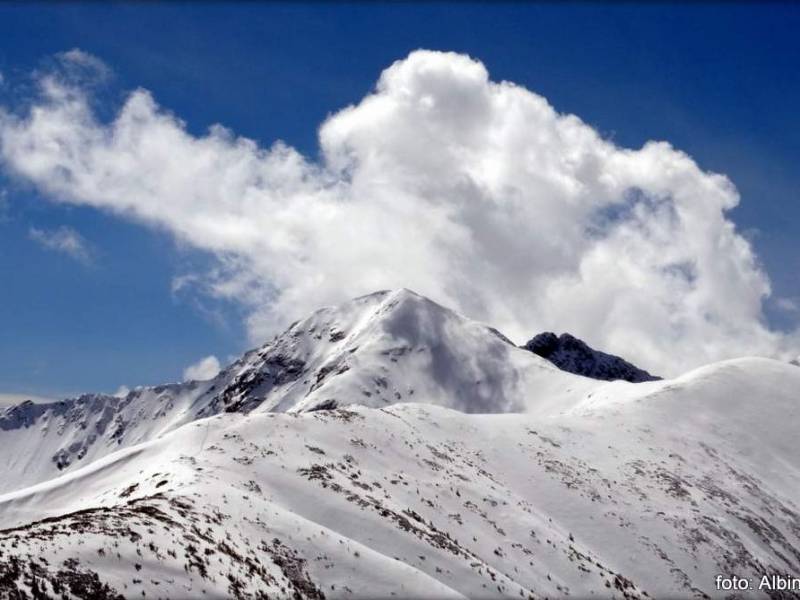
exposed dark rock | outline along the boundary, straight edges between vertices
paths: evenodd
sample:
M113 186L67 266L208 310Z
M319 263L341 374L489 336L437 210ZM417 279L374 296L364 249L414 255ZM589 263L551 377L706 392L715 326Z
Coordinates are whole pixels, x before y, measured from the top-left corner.
M661 377L654 376L646 371L635 366L620 357L595 350L579 339L567 333L558 336L551 332L545 332L537 335L522 347L548 360L561 369L572 373L596 379L609 381L616 380L623 380L635 383L659 380Z

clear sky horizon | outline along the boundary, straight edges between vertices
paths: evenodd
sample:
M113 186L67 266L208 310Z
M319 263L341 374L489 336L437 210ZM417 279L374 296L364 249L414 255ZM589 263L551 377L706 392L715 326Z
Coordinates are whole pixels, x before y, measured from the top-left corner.
M74 3L2 4L0 13L0 108L24 115L35 94L32 82L73 48L101 61L108 73L91 100L99 120L111 120L132 90L146 89L160 107L183 122L189 135L202 136L217 123L267 149L280 139L312 162L319 158L318 130L325 119L370 94L383 70L419 48L465 54L483 63L492 82L510 81L545 98L559 114L574 114L615 145L637 150L650 140L663 140L689 155L703 171L725 174L737 188L742 201L726 214L743 238L749 240L772 289L758 318L775 335L796 336L800 311L800 129L796 112L800 102L800 8L797 4L685 3L638 6L631 3L385 4L354 3L128 4ZM44 182L20 176L0 155L0 392L56 396L181 380L187 367L212 354L223 363L255 344L250 307L180 284L219 266L216 248L188 242L167 225L141 226L147 219L91 206L89 201L66 204L43 190ZM534 326L567 329L569 322L516 318ZM589 341L619 339L599 331Z

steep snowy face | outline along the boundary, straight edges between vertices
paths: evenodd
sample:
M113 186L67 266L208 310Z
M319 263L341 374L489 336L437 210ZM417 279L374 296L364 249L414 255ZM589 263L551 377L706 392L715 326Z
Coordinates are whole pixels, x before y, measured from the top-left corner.
M223 370L214 380L137 389L123 398L92 394L54 403L21 403L0 413L0 597L99 597L390 597L605 597L609 598L722 597L729 593L715 588L716 574L735 574L758 581L762 575L800 573L800 459L795 442L800 413L800 368L772 360L747 358L710 365L671 380L658 380L616 357L594 351L572 337L547 335L528 349L516 347L497 332L404 289L374 294L318 311ZM583 375L632 380L603 381L567 372L536 354L537 349Z
M795 498L800 485L800 461L793 434L800 415L800 369L773 361L745 358L707 367L674 380L633 385L618 381L603 387L565 414L467 414L438 406L406 403L378 409L361 406L296 413L226 413L185 425L155 441L120 451L59 478L0 497L0 596L39 586L52 596L73 598L70 583L93 584L98 597L199 597L416 598L648 598L731 597L715 587L716 575L734 573L758 583L762 576L800 573L800 513ZM766 597L769 589L747 595Z
M131 392L123 398L99 394L87 394L79 397L51 403L38 403L26 402L0 411L0 439L4 447L14 450L0 453L0 492L39 482L102 457L118 449L147 441L194 419L197 407L207 400L210 382L190 382L138 389Z
M306 411L352 404L381 407L397 402L414 401L440 405L471 413L521 412L536 404L537 400L551 400L556 388L584 390L586 386L565 375L547 363L517 348L504 336L492 328L464 317L408 290L374 293L339 306L319 310L221 374L225 381L225 387L202 414L214 414L221 411Z
M596 379L609 381L622 380L634 383L659 380L659 378L637 367L620 357L595 350L579 339L567 333L557 336L551 332L545 332L537 335L522 347L550 361L562 370Z
M278 412L302 412L355 404L377 408L408 401L436 404L469 413L523 412L562 412L577 404L597 383L564 373L542 359L515 346L494 329L471 320L407 290L377 292L337 306L320 309L259 348L249 352L210 380L136 389L123 398L103 395L87 395L59 402L42 404L28 403L0 411L0 436L19 451L0 457L0 467L10 476L0 479L0 492L32 484L102 457L115 450L150 440L189 422L221 413Z

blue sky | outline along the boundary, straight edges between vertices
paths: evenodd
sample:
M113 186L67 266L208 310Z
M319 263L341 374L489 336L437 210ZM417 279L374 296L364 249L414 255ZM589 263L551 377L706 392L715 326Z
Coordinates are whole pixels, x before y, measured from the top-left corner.
M729 216L752 243L772 282L773 294L763 307L771 328L788 331L797 326L797 312L788 307L800 296L798 221L800 217L800 130L797 126L800 7L790 4L568 4L447 5L434 3L342 4L259 3L187 5L49 3L40 5L0 4L0 105L20 106L32 71L45 69L55 54L77 47L103 60L115 73L100 97L99 113L113 114L127 92L139 87L149 90L160 105L185 121L188 132L199 135L216 122L267 147L279 138L311 158L318 154L317 129L327 115L358 101L373 88L381 71L416 48L457 51L483 61L493 81L510 80L543 96L561 113L573 113L620 146L638 148L649 139L665 140L689 154L703 169L727 174L740 191L742 202ZM24 181L0 175L4 191L0 208L0 391L52 395L178 380L186 366L211 353L225 360L250 346L243 322L244 310L234 302L170 290L174 276L206 267L213 259L205 252L177 243L169 233L86 207L50 203ZM65 227L80 233L91 253L87 261L47 248L32 238L31 229L51 231Z

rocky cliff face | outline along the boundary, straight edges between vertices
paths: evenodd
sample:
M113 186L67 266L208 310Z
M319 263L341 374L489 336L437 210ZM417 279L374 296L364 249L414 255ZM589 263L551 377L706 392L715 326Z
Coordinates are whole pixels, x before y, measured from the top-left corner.
M587 377L606 381L621 380L637 383L661 379L641 369L620 357L595 350L579 339L567 333L563 333L559 336L551 332L545 332L537 335L522 347L550 361L562 370Z

